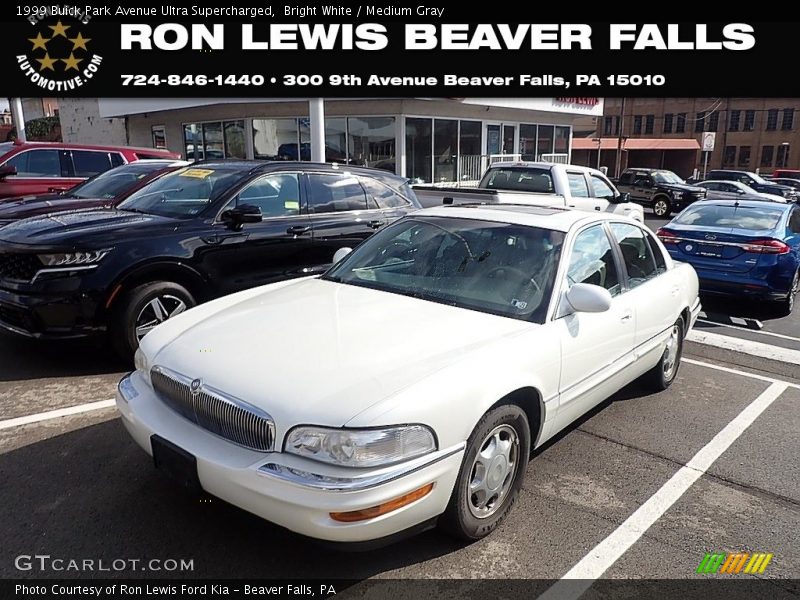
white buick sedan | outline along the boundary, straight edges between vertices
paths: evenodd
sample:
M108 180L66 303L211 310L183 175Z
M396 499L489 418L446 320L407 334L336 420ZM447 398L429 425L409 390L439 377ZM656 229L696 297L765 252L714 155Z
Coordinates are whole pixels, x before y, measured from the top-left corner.
M673 262L657 238L639 223L617 216L544 208L498 205L431 208L400 219L362 244L322 276L287 281L231 295L200 306L165 322L144 338L136 357L136 370L120 382L116 403L130 435L153 457L155 465L191 489L202 490L293 531L319 539L342 542L386 541L436 525L465 540L477 540L493 531L516 502L531 451L625 385L640 377L658 391L671 385L678 371L684 337L700 311L697 276L690 265Z

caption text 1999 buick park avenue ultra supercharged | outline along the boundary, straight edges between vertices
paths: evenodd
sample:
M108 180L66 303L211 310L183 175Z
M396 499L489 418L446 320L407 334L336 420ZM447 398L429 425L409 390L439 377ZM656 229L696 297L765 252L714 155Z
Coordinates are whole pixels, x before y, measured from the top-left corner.
M126 428L160 468L190 488L204 491L298 533L332 542L382 542L436 525L462 539L476 540L492 532L512 507L522 484L531 451L626 384L642 376L656 391L670 386L679 368L683 340L700 311L697 276L690 265L673 262L657 238L635 221L614 215L515 205L477 205L424 209L396 221L343 257L324 275L271 284L214 300L168 320L145 336L136 355L136 370L120 382L116 401Z

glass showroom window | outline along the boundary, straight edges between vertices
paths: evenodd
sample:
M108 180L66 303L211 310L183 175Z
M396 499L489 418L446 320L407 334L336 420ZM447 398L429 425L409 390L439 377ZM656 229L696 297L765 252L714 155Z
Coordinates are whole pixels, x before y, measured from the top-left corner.
M184 124L184 147L187 160L210 160L226 158L246 158L245 132L245 125L243 119L234 121L214 122Z
M419 183L428 183L432 181L432 120L428 118L421 119L417 118L406 118L406 176L414 182Z
M434 181L439 182L452 182L457 181L456 172L458 153L458 120L435 119L434 124Z
M555 126L555 137L554 152L557 154L563 154L568 155L569 151L570 131L570 127L560 126Z
M553 153L555 128L550 125L539 125L538 128L538 145L537 143L538 153L537 160L540 160L542 155Z
M520 144L519 148L523 160L536 160L537 154L537 125L529 124L520 124Z
M332 118L325 120L325 160L331 162L339 162L344 163L348 162L347 153L347 120L344 118Z
M383 169L395 173L396 153L396 121L394 117L349 117L347 121L348 127L348 141L347 146L349 161L354 164ZM428 130L428 143L430 146L430 130Z
M297 119L253 119L252 124L253 145L255 158L265 160L298 160L299 136Z

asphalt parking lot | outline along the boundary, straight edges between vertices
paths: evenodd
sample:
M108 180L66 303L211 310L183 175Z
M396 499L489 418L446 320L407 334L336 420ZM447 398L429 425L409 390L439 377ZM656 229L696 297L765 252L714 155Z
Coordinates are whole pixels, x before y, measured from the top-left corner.
M626 388L536 454L530 465L518 505L500 529L483 541L465 546L432 531L390 547L367 553L343 553L326 549L217 500L202 500L186 495L153 469L149 459L130 439L107 401L79 414L56 416L41 413L110 400L124 367L101 348L86 344L37 344L0 336L0 532L0 576L4 578L93 576L89 573L18 570L14 560L20 555L102 559L108 563L119 558L192 559L193 571L171 573L128 570L103 576L223 578L431 578L558 579L570 572L590 582L596 578L707 578L694 572L706 552L770 552L775 556L761 577L773 581L776 597L800 592L800 466L797 432L800 428L800 369L793 378L760 370L722 363L705 355L701 344L688 345L678 379L668 391L651 395L634 385ZM664 505L664 494L675 494L674 503ZM689 475L690 485L674 490Z

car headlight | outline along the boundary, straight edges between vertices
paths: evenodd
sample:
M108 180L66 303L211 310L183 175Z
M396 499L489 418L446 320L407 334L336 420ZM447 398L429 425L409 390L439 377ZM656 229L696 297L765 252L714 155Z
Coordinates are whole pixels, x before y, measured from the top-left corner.
M434 434L429 428L422 425L409 425L376 429L337 429L309 426L300 426L290 431L286 438L284 451L317 461L347 467L371 467L392 465L418 457L436 450L436 442Z
M682 198L683 194L683 192L679 191L674 191L672 192L673 198L678 199Z
M103 250L98 250L78 252L50 254L42 254L38 255L41 262L48 267L59 267L82 266L93 265L98 263L110 252L110 248Z

